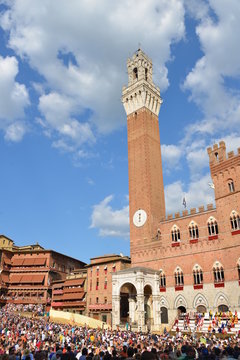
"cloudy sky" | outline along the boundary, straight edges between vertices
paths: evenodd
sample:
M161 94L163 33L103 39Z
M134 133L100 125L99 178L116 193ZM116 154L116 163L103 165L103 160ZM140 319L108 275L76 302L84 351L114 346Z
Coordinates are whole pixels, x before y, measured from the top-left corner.
M185 194L188 209L215 201L213 191L208 185L210 178L206 148L222 139L226 141L228 151L237 149L240 145L240 0L123 0L119 1L105 0L0 0L0 232L13 239L19 245L38 242L47 248L51 248L88 262L90 257L108 253L129 253L128 186L126 117L121 102L121 90L123 85L127 85L126 60L140 47L153 59L154 81L160 88L163 101L159 118L163 162L166 205L168 214L183 209L182 199Z

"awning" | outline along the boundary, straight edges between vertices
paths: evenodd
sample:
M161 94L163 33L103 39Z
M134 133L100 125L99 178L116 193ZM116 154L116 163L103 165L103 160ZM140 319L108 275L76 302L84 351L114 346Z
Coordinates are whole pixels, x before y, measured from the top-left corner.
M86 279L79 278L81 279L70 279L65 281L64 286L64 287L73 286L82 286L85 280Z
M89 305L89 310L105 310L107 311L110 310L108 311L112 310L112 305L110 304L92 304L94 305Z
M35 258L34 261L34 265L43 266L44 266L46 262L46 258Z
M45 275L40 274L38 275L33 275L32 278L31 282L34 283L42 283L44 281L45 277Z
M38 275L26 274L27 275L23 274L19 282L23 284L32 283L41 284L44 280L45 276L41 274Z
M34 259L30 258L26 258L25 260L24 258L23 265L24 266L33 266L34 264Z
M75 287L73 288L64 288L63 292L64 294L69 293L80 293L84 292L84 288L82 287Z
M5 258L4 259L4 263L7 265L11 265L11 259Z
M10 276L9 282L12 284L16 284L21 282L22 274L18 275L20 274L14 274Z
M63 294L62 299L65 300L82 300L84 297L85 293L84 292L82 293L75 293L67 294Z
M0 279L1 277L2 282L7 283L9 282L9 278L8 275L4 274L1 274Z
M23 264L24 258L14 258L12 261L12 266L22 266Z

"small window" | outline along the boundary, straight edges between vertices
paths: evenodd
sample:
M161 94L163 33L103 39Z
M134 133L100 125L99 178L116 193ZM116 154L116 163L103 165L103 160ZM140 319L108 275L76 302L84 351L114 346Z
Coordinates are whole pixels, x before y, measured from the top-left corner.
M216 262L213 267L214 282L216 283L220 283L224 282L224 271L223 267L220 263Z
M175 224L172 228L171 233L172 238L172 242L180 242L180 230Z
M161 272L160 277L160 286L161 288L165 288L166 286L166 277L164 273L165 272Z
M195 240L193 239L198 239L199 237L199 233L197 224L193 221L189 224L189 233L190 239Z
M90 291L92 291L92 280L90 280Z
M97 277L96 284L96 290L100 289L99 288L99 279Z
M184 278L182 270L179 268L177 268L175 272L175 285L176 287L181 286L185 285L184 284Z
M96 271L96 275L99 276L99 266L97 266Z
M107 266L105 266L104 269L104 274L107 275Z
M104 289L107 289L107 278L105 278L104 285Z
M238 230L240 230L240 219L238 213L236 211L232 211L230 216L231 228L233 231Z
M148 70L149 69L145 68L145 79L147 82L148 78Z
M210 217L208 221L208 230L209 236L218 235L218 225L216 219L212 217Z
M201 268L197 265L196 264L193 270L193 273L194 285L199 285L203 283L203 273Z
M97 296L96 298L96 304L100 303L99 302L99 298Z
M232 179L229 179L228 182L228 188L230 193L233 193L235 191L234 182Z
M104 303L107 304L107 297L104 297Z
M133 70L133 77L134 79L138 79L138 70L139 69L135 68Z

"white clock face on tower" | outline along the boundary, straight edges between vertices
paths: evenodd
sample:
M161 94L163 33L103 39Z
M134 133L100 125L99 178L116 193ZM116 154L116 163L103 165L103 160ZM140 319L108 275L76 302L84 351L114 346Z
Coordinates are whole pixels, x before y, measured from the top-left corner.
M136 227L140 227L144 225L147 219L147 215L145 211L141 209L140 209L136 211L133 217L133 223Z

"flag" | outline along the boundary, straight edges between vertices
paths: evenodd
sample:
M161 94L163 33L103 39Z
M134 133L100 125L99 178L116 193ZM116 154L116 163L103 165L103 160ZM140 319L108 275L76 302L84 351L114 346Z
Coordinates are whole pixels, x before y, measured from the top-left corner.
M185 209L186 207L187 206L185 197L183 197L183 203L182 203Z

